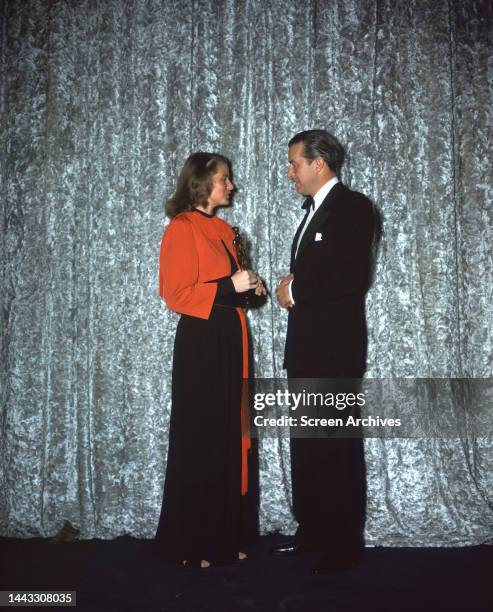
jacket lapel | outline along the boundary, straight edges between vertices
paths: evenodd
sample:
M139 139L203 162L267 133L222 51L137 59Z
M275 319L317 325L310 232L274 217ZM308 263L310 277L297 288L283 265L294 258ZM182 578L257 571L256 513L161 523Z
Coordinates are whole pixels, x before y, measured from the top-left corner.
M334 202L338 197L346 188L342 182L338 182L331 189L314 215L303 235L297 253L296 260L298 260L307 245L314 240L315 235L318 230L328 219L332 211Z
M311 210L307 209L306 213L298 227L293 239L291 251L290 266L290 271L292 272L295 260L296 246L298 242L298 238L305 224L310 211Z

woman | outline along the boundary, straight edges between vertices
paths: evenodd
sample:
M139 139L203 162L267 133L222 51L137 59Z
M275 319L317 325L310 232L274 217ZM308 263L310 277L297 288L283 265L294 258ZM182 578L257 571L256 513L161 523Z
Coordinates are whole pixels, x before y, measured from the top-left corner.
M166 204L166 213L172 219L163 236L160 257L160 293L170 309L182 314L176 332L173 358L171 423L163 505L155 542L155 552L163 558L176 560L190 567L206 567L245 558L245 509L248 496L248 462L250 445L246 396L242 381L248 378L248 344L242 296L252 289L256 295L265 295L265 289L259 277L250 270L241 270L233 243L234 233L229 225L214 215L215 208L229 205L233 189L228 160L221 155L199 152L188 157L179 177L174 195Z

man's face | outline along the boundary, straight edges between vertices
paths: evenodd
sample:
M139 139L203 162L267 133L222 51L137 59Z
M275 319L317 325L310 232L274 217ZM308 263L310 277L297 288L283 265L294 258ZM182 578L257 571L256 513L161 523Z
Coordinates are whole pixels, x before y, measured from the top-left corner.
M304 143L300 142L289 147L288 154L288 176L295 184L295 188L298 193L305 196L312 196L318 191L318 178L313 160L309 160L303 157L304 147Z

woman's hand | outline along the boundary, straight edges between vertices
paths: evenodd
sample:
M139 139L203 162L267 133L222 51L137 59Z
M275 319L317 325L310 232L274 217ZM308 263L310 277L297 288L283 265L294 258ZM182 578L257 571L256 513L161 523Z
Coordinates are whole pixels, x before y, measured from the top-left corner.
M242 293L254 288L256 289L259 281L258 277L253 271L249 270L237 270L231 277L236 293Z

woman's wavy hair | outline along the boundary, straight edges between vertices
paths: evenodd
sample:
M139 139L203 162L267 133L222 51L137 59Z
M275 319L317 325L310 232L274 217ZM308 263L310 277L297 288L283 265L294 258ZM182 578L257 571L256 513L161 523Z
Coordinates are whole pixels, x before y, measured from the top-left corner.
M174 194L165 202L165 211L167 216L172 218L182 212L192 210L198 205L206 205L212 190L212 176L216 173L217 169L220 164L225 164L230 168L230 161L222 155L216 153L200 152L195 152L188 157L180 173Z

